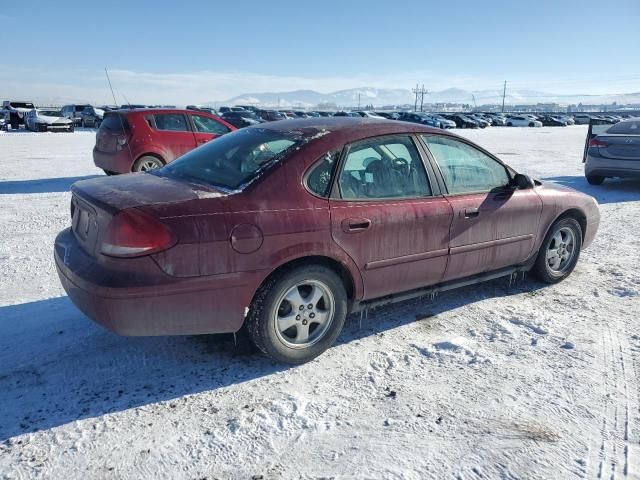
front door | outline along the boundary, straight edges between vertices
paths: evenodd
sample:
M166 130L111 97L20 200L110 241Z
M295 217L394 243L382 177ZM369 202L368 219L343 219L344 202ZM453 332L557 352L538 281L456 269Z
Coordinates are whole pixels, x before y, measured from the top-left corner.
M225 125L208 116L192 113L194 114L189 114L193 126L193 130L197 146L201 145L222 135L230 131Z
M541 199L533 189L519 190L511 186L511 176L508 169L500 162L482 151L460 139L442 135L422 135L424 140L441 173L448 192L446 196L453 209L453 219L450 232L450 259L444 279L451 280L515 265L528 259L532 253L542 209Z
M412 137L407 134L372 138L347 146L335 191L330 202L332 236L335 241L355 262L362 273L366 299L374 298L437 283L442 279L447 263L449 235L449 228L452 218L452 207L432 183Z

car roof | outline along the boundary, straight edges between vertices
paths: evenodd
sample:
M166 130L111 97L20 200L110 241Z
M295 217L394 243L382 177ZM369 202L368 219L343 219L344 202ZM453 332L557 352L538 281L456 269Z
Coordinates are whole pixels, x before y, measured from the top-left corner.
M185 109L159 108L133 108L129 109L119 109L108 113L116 112L125 114L129 115L136 114L162 114L162 113L197 114L212 115L207 112L197 111Z
M313 117L283 120L247 127L251 129L268 129L285 133L298 130L313 136L324 131L353 139L390 134L409 133L435 133L442 134L442 130L413 123L391 120L366 117Z

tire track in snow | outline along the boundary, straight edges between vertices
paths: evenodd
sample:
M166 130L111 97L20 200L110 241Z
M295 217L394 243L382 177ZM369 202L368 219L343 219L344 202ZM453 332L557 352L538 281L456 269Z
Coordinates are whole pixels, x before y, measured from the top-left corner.
M620 337L618 330L614 332L608 323L602 334L603 369L603 391L604 399L601 411L602 423L598 439L593 442L589 452L588 471L588 478L608 479L613 480L617 478L634 478L637 473L631 462L631 411L637 410L637 395L629 389L629 375L633 373L628 368L625 358L630 350L625 338ZM594 443L598 444L596 449Z

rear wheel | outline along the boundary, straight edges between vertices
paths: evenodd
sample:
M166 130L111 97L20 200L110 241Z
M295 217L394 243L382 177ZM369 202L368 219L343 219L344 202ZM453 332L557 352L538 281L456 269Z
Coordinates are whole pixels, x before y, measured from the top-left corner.
M507 125L507 126L512 127L513 126L512 122L508 122Z
M592 185L601 185L604 181L605 177L603 176L587 175L586 178L588 183Z
M529 125L529 127L533 127L536 125L532 122L530 122Z
M544 240L537 256L532 272L541 281L552 284L560 282L572 272L578 260L582 244L582 229L578 221L573 218L568 217L559 220L552 226Z
M144 172L160 168L165 165L159 158L151 156L146 155L141 157L135 162L133 170L136 172Z
M246 329L253 342L261 351L280 362L298 364L306 362L321 354L335 342L343 327L347 311L347 297L344 285L338 275L329 268L319 265L310 265L282 272L273 276L260 289L253 300L246 323Z

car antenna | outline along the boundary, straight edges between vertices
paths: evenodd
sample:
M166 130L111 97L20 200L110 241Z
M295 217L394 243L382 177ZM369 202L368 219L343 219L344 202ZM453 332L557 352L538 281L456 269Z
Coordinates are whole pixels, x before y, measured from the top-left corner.
M110 79L107 68L105 66L105 72L108 82L112 95L114 102L114 106L118 107L117 106L117 102L113 88ZM125 132L125 128L124 123L122 117L120 113L115 113L119 118L123 133ZM128 140L126 141L131 160L134 161L132 150ZM123 96L128 104L128 100Z

